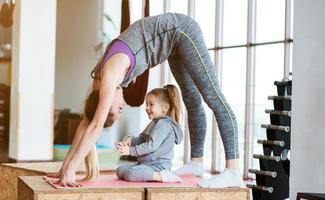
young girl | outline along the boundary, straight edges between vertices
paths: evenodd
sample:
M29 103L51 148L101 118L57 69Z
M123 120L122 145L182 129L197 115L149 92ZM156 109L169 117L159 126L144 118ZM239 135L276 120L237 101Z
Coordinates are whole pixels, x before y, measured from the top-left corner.
M134 165L124 165L117 168L117 175L119 179L123 179L129 181L147 181L170 182L182 182L182 180L171 172L174 143L179 144L183 137L182 131L178 124L179 123L180 109L180 104L179 93L177 89L174 85L168 85L162 88L156 88L149 92L146 97L146 111L150 120L152 120L142 133L137 137L126 137L126 139L121 142L117 143L117 148L121 155L129 155L137 157L138 163Z

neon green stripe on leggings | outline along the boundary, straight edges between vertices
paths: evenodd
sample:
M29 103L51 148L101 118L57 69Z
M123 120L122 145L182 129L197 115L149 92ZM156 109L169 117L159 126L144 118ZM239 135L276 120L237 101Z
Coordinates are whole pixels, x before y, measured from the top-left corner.
M228 108L223 101L215 87L212 82L212 80L209 74L206 66L196 46L190 37L185 33L181 31L179 32L184 35L190 41L194 48L196 52L199 57L202 64L203 65L206 72L208 76L210 83L211 83L214 90L222 103L226 109L228 113L228 115L232 124L233 133L234 149L235 159L238 157L236 157L235 134L235 129L232 117L231 118L230 112Z

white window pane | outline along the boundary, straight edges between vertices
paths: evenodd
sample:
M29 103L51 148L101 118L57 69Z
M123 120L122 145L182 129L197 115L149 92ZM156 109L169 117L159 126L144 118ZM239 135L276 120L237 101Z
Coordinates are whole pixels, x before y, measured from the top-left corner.
M205 0L203 1L199 1L201 2L196 1L195 8L195 19L199 24L202 30L203 36L205 40L205 42L208 48L213 48L215 43L215 0Z
M272 95L276 95L276 86L274 86L274 81L280 81L283 77L284 51L284 44L276 44L272 45L268 45L260 46L256 47L256 57L255 94L254 101L255 99L254 112L253 132L254 136L253 147L253 152L259 154L263 154L263 149L261 144L257 144L257 139L266 139L266 129L261 128L261 124L265 123L266 125L270 123L269 115L265 113L265 109L273 109L273 101L267 99L268 96ZM252 168L259 168L258 159L254 159Z
M187 15L188 11L188 0L171 0L171 10L169 11L173 12L185 14Z
M212 157L212 123L213 117L211 109L204 103L204 107L206 115L207 125L207 129L204 146L204 154L203 159L204 163L204 167L206 170L210 170L211 169Z
M215 51L214 50L210 50L209 52L212 62L216 69L217 67L215 63L215 55L214 57Z
M246 81L246 48L235 48L231 49L227 49L223 50L222 55L222 91L225 96L227 101L234 112L237 119L238 127L238 135L239 151L241 159L240 161L242 166L243 161L245 136L244 135L245 113L245 99L246 87L245 89Z
M224 12L223 45L225 46L234 45L245 44L247 39L247 7L248 3L247 0L225 0L224 3Z
M284 52L284 46L281 42L281 44L266 45L262 46L257 46L256 49L256 87L257 89L263 86L263 87L268 86L273 86L274 81L278 81L282 79L283 78ZM268 95L273 95L276 93L272 93Z
M157 14L162 14L163 12L163 10L164 0L155 0L153 1L152 1L149 3L150 7L150 16L159 15Z
M244 164L244 160L245 142L244 132L245 126L244 121L243 123L239 123L238 121L238 125L239 135L238 140L239 156L240 154L239 163L240 171L243 172ZM241 107L245 108L244 106Z
M256 41L258 42L262 42L278 40L284 40L285 32L285 1L283 0L259 0L258 2L257 0L256 31Z
M142 18L143 18L144 14L144 10L143 5L142 6L143 1L135 0L131 0L129 1L130 11L130 19L131 17L130 22L132 23Z
M253 137L253 143L249 144L252 145L253 145L253 154L264 154L263 151L263 145L257 143L257 139L266 139L266 133L265 129L262 129L260 125L256 125L256 123L253 127L253 131L255 135ZM259 160L260 159L255 159L252 157L251 159L253 160L252 164L253 165L248 168L259 169L260 169ZM251 177L251 174L250 175Z
M224 49L222 53L223 58L222 59L222 86L244 86L246 83L246 48L232 48L230 49Z
M111 0L107 0L103 1L103 14L104 12L103 21L103 31L105 35L104 38L103 37L105 43L106 43L110 42L113 38L115 38L120 34L121 18L121 1ZM104 16L107 15L107 18Z

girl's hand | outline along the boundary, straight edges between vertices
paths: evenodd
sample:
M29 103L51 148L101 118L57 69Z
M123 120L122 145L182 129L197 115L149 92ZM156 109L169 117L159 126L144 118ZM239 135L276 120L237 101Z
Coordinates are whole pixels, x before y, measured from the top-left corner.
M129 146L124 142L118 142L116 145L117 149L121 155L130 155L130 146Z
M131 147L131 138L129 137L127 137L124 139L123 139L122 143L123 142L130 147Z

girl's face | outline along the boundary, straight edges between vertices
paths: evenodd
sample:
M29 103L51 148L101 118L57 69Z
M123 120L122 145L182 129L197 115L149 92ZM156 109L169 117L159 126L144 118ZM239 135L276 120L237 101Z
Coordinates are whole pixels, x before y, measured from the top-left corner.
M148 115L149 119L154 119L166 116L167 112L169 108L169 105L160 101L153 95L149 94L146 98L146 111Z

